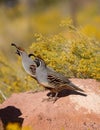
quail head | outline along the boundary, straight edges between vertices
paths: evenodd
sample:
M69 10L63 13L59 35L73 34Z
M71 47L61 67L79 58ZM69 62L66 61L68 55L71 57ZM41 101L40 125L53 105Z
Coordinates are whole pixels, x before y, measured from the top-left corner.
M28 55L25 50L20 47L19 47L14 43L11 44L11 45L16 47L17 51L16 52L20 57L21 55L22 61L22 63L23 67L27 73L33 77L34 79L36 76L35 74L36 70L36 64L33 59L30 58L31 55L30 54ZM35 55L34 54L34 56L35 56Z
M70 90L72 90L84 92L84 91L75 85L68 79L64 76L59 73L58 73L54 70L46 65L45 61L43 59L36 57L38 58L34 58L36 59L34 60L37 65L36 70L36 78L39 84L43 85L45 88L51 91L51 96L50 94L49 99L53 99L55 101L56 101L58 97L57 96L60 91L65 89ZM54 98L52 97L52 93L55 93L55 97Z

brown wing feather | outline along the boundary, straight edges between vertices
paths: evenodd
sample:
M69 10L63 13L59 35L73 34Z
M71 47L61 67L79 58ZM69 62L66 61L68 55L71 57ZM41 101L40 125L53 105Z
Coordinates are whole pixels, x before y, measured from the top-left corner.
M72 83L71 82L70 80L66 81L63 80L58 77L56 77L53 75L48 75L48 79L50 83L51 85L52 83L52 87L50 88L53 88L57 91L64 90L62 89L76 90L84 92L85 91L81 89Z
M64 85L65 86L68 82L69 84L69 80L67 81L65 81L58 77L53 75L48 75L47 79L49 80L49 83L56 87L63 86Z
M50 84L51 84L51 88L54 88L55 90L55 88L59 90L64 89L76 90L84 92L84 91L75 85L68 79L64 76L56 72L50 68L48 68L48 74L47 78Z

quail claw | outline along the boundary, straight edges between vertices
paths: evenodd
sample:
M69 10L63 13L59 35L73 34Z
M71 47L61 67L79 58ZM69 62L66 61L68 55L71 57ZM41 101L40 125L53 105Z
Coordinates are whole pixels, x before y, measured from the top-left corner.
M54 104L58 99L60 97L57 97L58 93L56 93L55 97L52 97L52 95L49 96L49 98L44 98L42 101L42 102L47 101L53 101Z

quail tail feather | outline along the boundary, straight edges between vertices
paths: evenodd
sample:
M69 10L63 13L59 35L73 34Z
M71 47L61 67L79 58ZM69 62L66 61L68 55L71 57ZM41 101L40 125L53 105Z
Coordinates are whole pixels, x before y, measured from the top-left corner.
M72 90L77 90L78 91L85 92L85 91L81 89L77 86L72 83L70 83L69 86L70 88L71 86Z

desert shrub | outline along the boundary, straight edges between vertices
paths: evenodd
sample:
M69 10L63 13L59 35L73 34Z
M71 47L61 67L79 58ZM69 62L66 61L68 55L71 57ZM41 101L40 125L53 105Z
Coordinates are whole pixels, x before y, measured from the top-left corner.
M33 43L32 44L30 48L31 50L32 51L43 58L47 64L55 69L55 70L64 74L68 77L86 78L90 78L99 79L100 77L100 72L99 64L100 66L99 53L99 46L100 48L99 42L90 37L86 36L81 30L81 28L76 28L71 25L71 22L65 25L63 21L63 26L66 26L67 30L67 34L68 32L71 38L70 40L62 34L60 32L59 34L48 37L44 36L41 34L35 34L34 36L35 42Z

